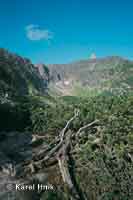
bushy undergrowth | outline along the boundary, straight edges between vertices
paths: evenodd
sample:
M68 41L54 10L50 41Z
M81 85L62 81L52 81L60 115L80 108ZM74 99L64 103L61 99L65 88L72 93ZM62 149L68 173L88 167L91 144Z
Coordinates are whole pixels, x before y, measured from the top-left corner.
M132 164L133 160L132 155L133 151L132 147L133 141L133 131L132 127L133 121L132 117L133 113L133 97L123 97L119 98L115 97L105 98L101 97L95 102L93 102L92 110L95 114L95 118L97 118L100 120L99 124L94 132L90 131L87 132L87 137L84 137L79 145L75 146L76 154L74 156L76 177L79 184L83 191L87 194L88 198L92 199L113 200L126 200L132 199L132 175L133 169ZM98 141L97 143L94 141Z
M71 129L76 132L80 127L96 119L100 119L97 126L87 130L86 133L75 142L74 150L75 154L72 153L73 163L72 167L74 171L78 185L90 200L126 200L132 199L132 194L131 190L132 186L132 180L131 178L133 169L132 164L133 160L132 155L133 151L132 147L133 141L132 131L133 117L133 99L132 95L122 96L107 96L105 94L95 98L84 99L78 98L75 102L75 97L64 97L60 99L53 105L41 105L36 107L32 110L31 115L34 131L43 132L44 134L55 135L61 130L67 121L73 114L75 108L80 109L80 116L72 123Z

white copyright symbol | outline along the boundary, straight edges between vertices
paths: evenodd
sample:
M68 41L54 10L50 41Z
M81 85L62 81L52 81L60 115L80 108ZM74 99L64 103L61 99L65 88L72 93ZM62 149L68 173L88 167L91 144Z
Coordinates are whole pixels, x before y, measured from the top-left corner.
M9 183L6 185L6 187L9 191L13 190L13 184Z

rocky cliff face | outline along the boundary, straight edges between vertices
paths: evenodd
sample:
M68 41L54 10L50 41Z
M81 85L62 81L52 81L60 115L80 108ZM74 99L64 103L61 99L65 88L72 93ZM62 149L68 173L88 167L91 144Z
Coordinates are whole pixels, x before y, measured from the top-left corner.
M44 86L47 87L48 87L48 84L50 80L50 74L49 70L47 66L43 64L36 64L35 66L39 74L43 80L44 82Z
M124 88L125 90L130 89L133 87L133 79L132 74L133 66L133 62L124 59L120 57L114 57L109 57L100 59L96 59L80 60L80 61L67 64L59 64L49 65L49 67L51 75L51 79L54 84L53 85L54 89L63 93L67 90L68 91L72 94L72 90L76 87L80 85L80 87L83 87L89 89L98 89L102 90L106 89L110 90L119 89L117 90L122 89Z
M1 93L8 93L12 95L23 95L39 93L44 93L47 86L48 81L48 77L45 77L45 78L40 75L36 67L27 59L14 54L12 54L7 51L3 49L0 49L0 89Z

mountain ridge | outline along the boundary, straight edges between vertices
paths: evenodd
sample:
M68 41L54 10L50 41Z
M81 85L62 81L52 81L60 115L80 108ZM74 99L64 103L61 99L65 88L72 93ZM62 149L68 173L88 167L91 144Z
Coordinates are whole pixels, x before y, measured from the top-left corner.
M37 64L35 65L28 59L15 54L10 53L6 50L1 48L0 51L0 87L2 93L10 93L18 95L37 94L41 93L44 94L47 90L52 91L60 95L79 95L80 91L84 93L90 90L98 90L103 91L107 90L113 92L111 91L120 90L120 92L127 90L131 90L133 87L133 78L132 74L133 68L133 61L128 60L118 56L109 56L104 58L100 58L88 59L76 61L66 64L50 64L46 66L45 64Z
M126 83L126 85L128 81L123 79L124 76L127 80L131 76L133 64L133 62L118 56L109 56L109 57L93 59L83 60L77 61L67 64L56 64L48 65L50 71L51 77L52 83L53 81L54 89L56 90L63 94L63 90L72 90L74 89L75 85L80 85L80 87L84 87L93 89L94 88L99 88L101 89L106 88L110 89L113 87L114 89L114 86L112 86L113 82L119 82L121 87L123 87L121 83L122 81ZM110 86L108 87L106 82L110 82ZM132 83L127 85L130 87L132 87ZM115 89L116 87L119 84L115 84ZM72 91L71 92L69 91L68 93L72 93ZM61 92L61 88L62 86L62 90ZM67 84L64 83L66 82Z

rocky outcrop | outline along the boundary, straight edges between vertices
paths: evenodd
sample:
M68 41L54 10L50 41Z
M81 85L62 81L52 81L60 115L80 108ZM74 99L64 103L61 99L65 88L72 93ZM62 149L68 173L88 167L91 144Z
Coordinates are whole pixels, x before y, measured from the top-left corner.
M0 200L8 200L6 199L14 200L18 199L19 200L40 200L40 198L43 192L45 192L45 189L42 189L38 190L38 185L45 185L49 187L48 191L49 190L53 190L54 186L50 184L53 180L53 175L51 175L55 173L55 168L45 169L45 168L35 173L32 170L32 166L31 164L34 157L34 154L38 154L40 151L40 147L45 147L45 145L41 143L34 145L32 144L36 142L35 140L34 142L31 133L27 132L22 132L24 133L18 132L0 132ZM17 189L17 185L32 186L34 185L34 188L30 190L31 189L27 189L21 190ZM57 177L59 176L58 174Z
M48 81L48 77L47 76L43 77L41 76L36 68L28 59L20 57L20 56L10 53L7 51L3 49L0 49L0 87L1 93L8 93L12 95L23 95L39 93L44 93L46 89Z
M35 66L39 74L44 81L45 88L46 87L48 87L48 84L50 80L50 74L49 70L47 66L43 64L36 64Z
M16 175L22 173L23 171L21 173L21 167L19 167L24 161L29 160L32 158L32 152L30 142L31 144L31 134L27 133L11 132L1 132L0 135L0 199L5 200L9 198L15 200L17 194L15 190L15 184L17 184L21 181L18 179L14 178Z

